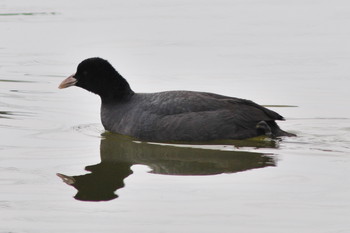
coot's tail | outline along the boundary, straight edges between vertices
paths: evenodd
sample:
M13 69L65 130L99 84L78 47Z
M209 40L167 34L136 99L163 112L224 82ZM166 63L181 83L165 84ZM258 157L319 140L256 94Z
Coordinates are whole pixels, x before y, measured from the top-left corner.
M278 136L283 136L294 137L298 135L284 131L280 129L278 130L280 131L276 132L275 136L280 137Z
M298 135L284 131L281 129L280 128L275 121L261 121L256 125L256 129L257 129L259 135L265 135L271 137L290 136L288 137L296 136Z

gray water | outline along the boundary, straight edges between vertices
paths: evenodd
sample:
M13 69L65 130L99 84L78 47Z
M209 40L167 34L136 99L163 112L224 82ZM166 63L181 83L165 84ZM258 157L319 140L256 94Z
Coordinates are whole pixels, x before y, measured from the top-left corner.
M93 1L4 0L0 2L0 188L0 233L45 232L240 232L316 232L339 233L350 232L350 124L349 93L350 79L350 3L344 0L326 1L299 0L275 1L271 0L167 1L150 0L120 1L105 0ZM264 105L268 105L288 120L279 124L285 130L298 134L298 137L273 141L265 139L220 143L208 145L168 145L143 142L104 132L99 119L100 98L79 88L57 89L60 82L73 73L81 60L94 56L99 56L109 60L137 92L150 92L182 89L212 92L249 99Z

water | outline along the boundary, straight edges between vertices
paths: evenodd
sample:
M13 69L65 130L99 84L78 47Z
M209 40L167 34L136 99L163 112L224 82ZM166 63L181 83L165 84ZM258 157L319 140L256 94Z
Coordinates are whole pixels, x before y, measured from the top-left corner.
M346 1L289 1L277 2L272 0L228 1L131 1L34 1L12 0L0 2L0 126L1 130L0 153L0 232L178 232L350 232L350 187L349 180L350 148L349 69L350 4ZM288 119L280 124L283 129L298 134L296 138L286 138L281 141L260 140L244 142L228 142L217 145L162 145L135 141L129 138L105 133L100 123L98 97L78 88L58 90L57 86L66 77L73 73L81 60L93 56L107 58L127 80L135 91L146 92L181 89L207 91L250 99L265 105L292 105L298 107L270 107Z

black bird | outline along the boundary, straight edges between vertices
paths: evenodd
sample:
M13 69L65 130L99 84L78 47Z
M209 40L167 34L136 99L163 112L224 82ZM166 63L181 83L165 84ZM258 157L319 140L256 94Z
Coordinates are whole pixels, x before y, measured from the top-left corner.
M134 137L141 140L160 142L174 142L205 141L229 139L244 139L264 135L272 137L285 136L296 136L280 129L275 120L285 120L281 115L249 100L242 99L204 92L184 91L170 91L154 93L134 93L128 83L113 67L109 62L101 58L90 58L83 61L78 65L77 72L66 79L58 87L65 88L72 86L77 86L99 95L102 103L101 110L101 120L105 129L112 132Z

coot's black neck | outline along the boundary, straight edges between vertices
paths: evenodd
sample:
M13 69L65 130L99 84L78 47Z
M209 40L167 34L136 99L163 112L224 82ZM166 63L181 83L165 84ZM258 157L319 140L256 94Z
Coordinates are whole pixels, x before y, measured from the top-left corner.
M106 86L104 91L100 93L98 93L101 98L102 102L105 103L118 102L127 101L134 93L130 87L130 86L126 80L118 73L114 74L116 76L111 84Z

